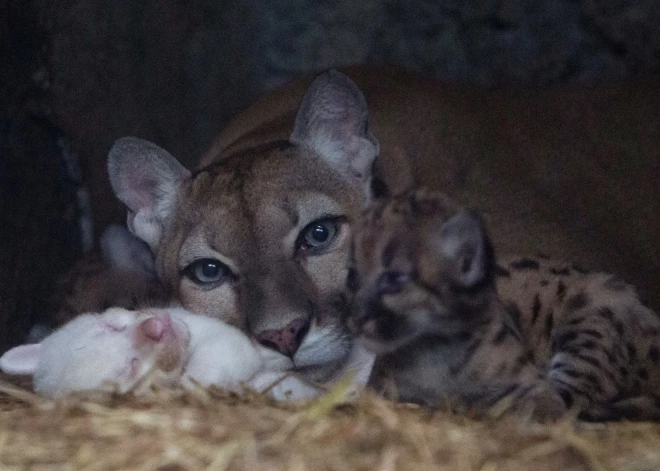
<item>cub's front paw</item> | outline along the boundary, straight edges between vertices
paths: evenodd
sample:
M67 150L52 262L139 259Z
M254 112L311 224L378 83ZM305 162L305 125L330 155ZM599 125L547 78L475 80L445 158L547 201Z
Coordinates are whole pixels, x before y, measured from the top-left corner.
M541 422L549 422L558 420L565 416L567 412L566 404L560 395L549 387L543 387L535 390L521 398L515 406L516 414L522 417L529 418Z
M258 392L266 394L276 400L289 400L308 399L320 396L325 392L322 388L310 384L290 373L284 372L261 372L252 377L245 386Z

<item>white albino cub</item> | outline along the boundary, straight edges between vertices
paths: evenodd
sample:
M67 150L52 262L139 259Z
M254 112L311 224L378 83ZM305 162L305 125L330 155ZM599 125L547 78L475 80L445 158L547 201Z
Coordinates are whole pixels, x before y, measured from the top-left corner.
M289 360L254 342L239 330L216 319L192 314L182 308L150 309L131 311L119 308L112 308L100 314L87 313L77 317L47 337L39 344L23 345L10 350L0 357L0 369L9 374L32 374L35 392L50 397L59 397L71 392L98 389L125 392L145 393L153 386L176 386L191 387L196 383L202 386L215 385L238 391L245 387L262 392L281 379L269 392L275 399L296 399L318 396L324 389L286 375L285 370L290 368ZM367 372L355 379L355 387L365 384Z

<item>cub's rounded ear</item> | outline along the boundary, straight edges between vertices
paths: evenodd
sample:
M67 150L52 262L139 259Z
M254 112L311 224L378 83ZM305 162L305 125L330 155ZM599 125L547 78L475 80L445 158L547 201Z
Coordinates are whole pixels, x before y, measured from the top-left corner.
M448 277L455 286L461 288L470 288L484 281L489 275L493 255L491 246L482 220L477 212L462 210L446 221L441 228L437 247L442 260L444 275Z
M293 131L290 137L291 142L310 148L331 166L350 177L367 181L371 175L372 164L379 151L378 141L368 129L368 111L366 101L362 93L347 76L335 70L330 70L315 78L303 98L297 114Z
M173 211L178 197L181 183L190 176L190 172L186 169L169 153L151 142L135 137L125 137L117 140L110 150L108 160L108 171L111 184L116 195L129 209L128 226L132 233L144 241L154 250L158 246L165 223Z
M4 353L0 358L0 370L7 374L16 375L33 375L38 365L41 348L41 344L28 344L15 347Z

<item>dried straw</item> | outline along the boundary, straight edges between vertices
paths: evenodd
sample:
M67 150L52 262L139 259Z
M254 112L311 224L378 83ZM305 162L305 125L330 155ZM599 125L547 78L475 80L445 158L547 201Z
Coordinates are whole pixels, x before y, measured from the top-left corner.
M0 469L171 470L383 470L470 470L489 471L512 470L620 470L627 471L660 470L660 423L585 424L566 421L551 425L529 424L510 417L487 421L475 421L449 413L393 403L366 393L356 404L342 404L346 391L340 386L318 400L300 403L278 404L254 394L236 395L216 389L200 389L191 393L159 391L149 396L115 396L101 393L67 397L57 401L46 400L31 393L28 385L0 379Z

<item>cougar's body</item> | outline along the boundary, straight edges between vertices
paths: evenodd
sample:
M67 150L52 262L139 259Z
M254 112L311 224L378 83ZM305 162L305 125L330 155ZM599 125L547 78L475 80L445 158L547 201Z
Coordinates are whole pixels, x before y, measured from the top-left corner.
M619 274L657 302L660 298L651 288L658 284L658 217L655 210L660 111L654 109L659 87L646 80L585 86L566 85L543 89L487 90L479 87L446 85L423 80L401 70L362 68L304 78L271 92L235 119L219 137L196 170L190 172L166 151L144 140L129 137L117 140L109 155L109 174L115 192L128 208L128 228L152 248L160 281L192 312L217 317L242 328L261 343L290 358L296 371L321 382L342 371L353 349L353 339L343 322L348 310L346 284L353 228L382 182L394 193L416 184L443 191L462 204L484 212L497 253L532 254L540 252L555 259L571 260L590 268Z
M442 84L396 68L353 67L345 71L363 92L369 107L369 126L380 143L380 155L376 162L376 172L396 192L414 184L446 192L466 206L479 208L486 214L496 247L502 253L546 253L553 258L577 260L589 267L618 273L634 284L658 309L660 298L655 289L660 279L660 215L659 200L660 160L660 76L650 76L607 82L558 84L541 88L527 87L492 89L469 85ZM269 141L288 138L301 98L313 79L310 74L269 92L236 118L220 133L203 159L203 165Z

